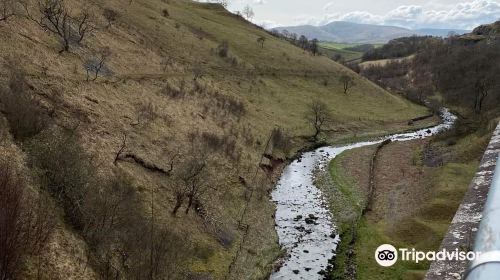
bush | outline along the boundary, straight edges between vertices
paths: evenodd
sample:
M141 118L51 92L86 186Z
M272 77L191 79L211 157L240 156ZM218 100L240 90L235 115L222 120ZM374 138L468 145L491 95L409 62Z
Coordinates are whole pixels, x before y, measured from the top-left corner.
M291 149L292 145L291 137L282 129L280 128L274 128L273 132L272 133L271 141L273 145L274 148L279 150L286 154L288 154Z
M173 99L183 99L186 95L186 94L185 90L181 87L176 87L170 84L167 84L161 91L161 93Z
M83 212L82 205L87 188L94 183L96 171L90 163L89 159L80 145L79 145L77 136L73 134L55 129L46 130L38 136L33 138L26 146L30 159L31 164L39 169L42 187L47 190L58 203L63 207L66 221L78 230L83 229Z
M52 214L54 211L51 205L50 201L43 199L41 195L37 197L32 193L28 191L27 187L24 182L6 162L2 161L0 164L0 279L17 279L19 267L25 257L31 254L38 254L47 246L54 227L54 218Z
M219 152L223 155L230 159L235 161L239 161L241 157L241 149L239 149L235 137L228 134L220 135L215 134L210 132L205 132L201 133L195 132L197 133L190 133L188 136L189 141L194 144L195 144L195 141L200 141L196 145L201 150L200 153L213 152Z
M163 9L162 12L162 16L165 17L169 17L170 15L167 9Z
M109 28L112 24L112 23L116 21L118 17L118 13L112 9L110 8L105 8L103 12L104 19L105 18L108 22L108 26Z
M45 128L48 122L48 117L45 112L41 107L39 101L29 92L25 77L25 73L21 70L12 67L10 78L7 86L0 87L0 101L3 106L3 111L9 123L11 132L16 140L24 140L37 134Z
M218 46L216 51L219 56L224 58L228 57L229 51L229 45L228 41L225 40Z

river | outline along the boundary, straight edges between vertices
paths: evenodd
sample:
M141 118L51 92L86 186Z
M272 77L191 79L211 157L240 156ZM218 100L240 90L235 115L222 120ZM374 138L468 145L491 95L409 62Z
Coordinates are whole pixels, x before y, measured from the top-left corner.
M389 139L393 141L406 141L429 137L452 127L457 117L445 109L441 109L441 115L442 123L434 127L406 133L396 134L370 141L364 141L341 146L331 146L319 148L313 151L304 153L300 158L290 163L284 170L272 194L272 200L276 203L277 207L275 218L277 231L280 244L287 252L288 257L284 259L281 268L272 274L270 279L305 279L309 280L322 279L323 275L317 274L328 266L328 262L334 255L337 244L340 240L336 232L335 224L322 193L313 183L313 171L317 168L323 168L338 155L347 150L377 144Z

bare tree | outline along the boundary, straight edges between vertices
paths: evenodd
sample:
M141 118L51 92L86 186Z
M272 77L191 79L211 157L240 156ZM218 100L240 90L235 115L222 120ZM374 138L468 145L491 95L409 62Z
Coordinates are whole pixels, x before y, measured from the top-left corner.
M90 73L93 72L94 76L91 81L93 81L97 80L99 74L102 73L105 68L105 63L107 59L111 56L111 52L109 47L105 47L98 52L96 60L92 59L86 61L85 65L87 76L87 81L91 80L90 79ZM105 71L108 72L110 71Z
M229 0L217 0L217 4L218 3L223 6L223 7L227 9L227 8L229 4Z
M65 4L64 0L37 0L38 7L38 14L35 16L30 13L30 8L28 2L23 3L28 17L44 29L58 36L61 41L63 48L60 52L69 51L70 44L74 42L80 44L88 34L94 30L94 28L91 23L89 10L84 9L80 15L72 16Z
M15 1L13 0L0 0L0 22L3 21L5 21L11 17L15 15Z
M303 35L301 35L298 40L298 43L299 47L300 47L305 50L306 49L308 48L309 42L307 38Z
M262 36L260 36L257 40L257 44L258 42L261 46L261 48L264 48L264 44L266 40L266 38Z
M319 135L323 130L324 126L331 120L331 114L326 104L320 101L316 100L311 103L306 114L306 119L313 128L314 128L315 132L313 136L314 140L317 141Z
M175 190L176 198L176 203L172 212L174 216L187 198L187 203L185 211L187 215L193 206L195 201L199 201L199 199L209 191L216 189L211 181L211 175L207 166L209 165L207 152L205 151L199 154L203 156L193 156L184 163L180 173L178 174L177 179L180 183Z
M476 114L480 114L482 110L484 101L488 96L490 92L490 91L494 86L496 81L488 79L488 77L480 77L482 78L477 78L477 79L474 84L474 88L476 93L475 95L474 102L474 110Z
M115 156L114 162L114 165L117 165L117 162L120 158L126 147L126 144L127 136L125 133L123 134L122 143Z
M84 37L88 35L88 33L93 31L94 27L92 26L91 21L90 14L88 9L84 9L82 13L75 18L73 18L74 23L77 27L77 43L79 44L83 41Z
M341 83L342 83L344 92L344 94L347 94L349 89L351 89L355 84L354 79L353 77L346 74L344 74L339 77L340 84Z
M176 201L175 205L172 211L172 215L175 216L182 205L183 204L186 197L185 191L183 187L176 187L175 191Z
M255 15L253 9L248 5L247 5L243 8L242 13L249 22L254 16Z
M314 56L318 54L319 54L319 46L318 44L319 42L316 38L310 41L310 45L309 46L310 50Z
M184 183L186 191L186 195L188 200L188 203L186 207L185 213L188 214L191 207L192 207L194 199L203 192L206 188L203 176L206 170L207 164L204 160L200 161L193 158L188 164L182 179Z

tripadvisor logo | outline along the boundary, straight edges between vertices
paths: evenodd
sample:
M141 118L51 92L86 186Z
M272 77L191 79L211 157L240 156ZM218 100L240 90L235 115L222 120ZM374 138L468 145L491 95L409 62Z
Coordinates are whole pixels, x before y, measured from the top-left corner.
M418 251L413 248L412 249L402 248L397 249L393 246L389 244L383 244L376 249L375 254L375 259L380 266L389 267L393 265L398 261L398 252L400 261L408 261L418 263L425 260L430 261L438 260L461 261L472 261L479 258L481 252L468 252L460 251L456 248L454 251L450 251L443 249L437 252L431 251L426 252Z
M376 249L375 254L375 259L379 265L386 267L387 267L391 266L395 264L398 258L397 251L395 247L389 244L383 244Z

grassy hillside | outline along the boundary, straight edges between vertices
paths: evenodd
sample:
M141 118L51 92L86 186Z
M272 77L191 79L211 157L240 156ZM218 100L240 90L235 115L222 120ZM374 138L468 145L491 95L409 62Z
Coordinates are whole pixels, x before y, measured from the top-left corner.
M220 280L231 270L231 279L261 279L268 273L280 252L274 227L274 206L267 197L278 170L269 177L258 167L263 152L283 157L308 144L301 136L313 134L303 117L313 99L321 99L331 109L334 121L324 139L330 142L404 129L408 119L426 114L426 110L391 94L326 57L313 56L229 13L217 5L174 0L92 1L85 8L81 2L67 0L64 5L75 16L88 7L94 29L80 44L72 44L67 52L62 52L58 37L27 18L22 8L17 15L0 23L0 83L2 88L12 88L14 73L24 72L23 90L48 119L43 131L21 138L18 134L2 137L1 148L21 166L16 168L29 183L31 191L52 197L56 207L56 229L40 258L34 259L28 253L19 269L26 278L34 278L37 273L48 279L100 279L104 275L132 275L124 256L141 250L141 273L152 270L147 252L166 253L170 271L163 272L173 278L172 270L194 278L209 275ZM96 239L87 232L88 223L81 228L68 222L67 206L46 183L47 172L66 156L75 161L86 159L92 167L87 170L98 179L82 182L82 186L97 186L100 191L113 197L126 186L131 203L122 209L124 218L135 217L127 226L136 230L137 243L126 243L124 248L113 241ZM185 214L186 200L176 216L170 215L176 202L176 192L191 161L197 162L199 156L207 165L203 182L210 185L205 194L197 196L196 209ZM292 150L266 148L267 138L278 125L292 137ZM2 117L2 133L14 132L16 112L24 112L32 107L21 106L14 110L9 109L6 99L2 99L3 114L10 124ZM109 48L105 69L95 81L88 81L85 66L100 58L104 48ZM343 72L353 76L357 85L346 96L337 80ZM109 24L102 14L106 8L117 12L116 20ZM128 183L104 184L107 179L116 177L130 178ZM82 170L75 168L71 174L64 169L62 176L71 179ZM34 0L28 9L35 19L37 10ZM105 256L109 263L94 259L96 255ZM160 246L159 240L168 241L168 250ZM72 136L60 136L59 130L70 132ZM256 41L260 37L266 38L263 47ZM167 277L156 270L154 278ZM118 240L126 231L117 229ZM151 235L152 242L140 243ZM44 155L58 155L50 160ZM168 171L171 162L174 170ZM221 52L227 46L227 54ZM124 215L133 209L135 213Z

